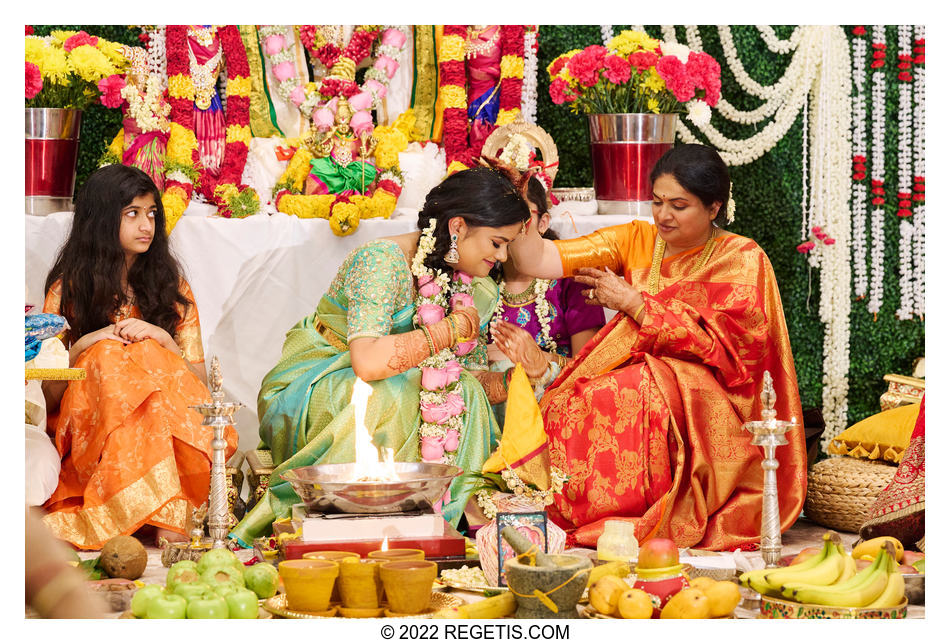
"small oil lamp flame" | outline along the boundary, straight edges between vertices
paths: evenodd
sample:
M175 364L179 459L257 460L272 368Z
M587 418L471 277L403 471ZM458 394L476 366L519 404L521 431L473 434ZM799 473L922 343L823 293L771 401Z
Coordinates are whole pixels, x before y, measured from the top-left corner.
M388 537L387 535L384 539L380 548L381 551L386 551L389 549L388 546Z
M379 451L373 442L365 421L368 402L373 390L369 384L357 378L355 382L351 399L351 403L354 407L355 423L355 462L358 472L356 480L360 482L373 481L398 481L398 476L395 471L394 454L392 448L384 448L384 458L382 463L379 458Z

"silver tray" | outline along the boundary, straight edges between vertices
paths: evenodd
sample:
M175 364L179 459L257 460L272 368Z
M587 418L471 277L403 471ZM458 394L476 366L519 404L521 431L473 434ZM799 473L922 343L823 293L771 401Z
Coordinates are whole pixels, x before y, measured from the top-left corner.
M310 514L375 514L401 512L432 512L432 507L444 494L453 478L461 473L462 469L456 466L432 463L412 463L396 462L394 468L400 480L391 482L358 482L355 463L314 465L289 470L280 476L291 484Z

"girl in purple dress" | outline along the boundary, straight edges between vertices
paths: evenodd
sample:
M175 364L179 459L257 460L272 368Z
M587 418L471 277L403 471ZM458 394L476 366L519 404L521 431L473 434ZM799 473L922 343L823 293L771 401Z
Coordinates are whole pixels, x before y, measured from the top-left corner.
M583 294L584 286L570 278L542 280L520 274L510 258L491 274L499 284L501 296L492 321L493 326L503 321L524 329L541 349L550 355L550 361L563 367L606 322L603 307L587 305ZM550 229L549 201L544 186L538 178L532 176L527 187L527 199L532 217L530 226L537 226L539 232L546 238L555 239L556 235ZM503 370L512 365L490 338L489 355L493 370Z

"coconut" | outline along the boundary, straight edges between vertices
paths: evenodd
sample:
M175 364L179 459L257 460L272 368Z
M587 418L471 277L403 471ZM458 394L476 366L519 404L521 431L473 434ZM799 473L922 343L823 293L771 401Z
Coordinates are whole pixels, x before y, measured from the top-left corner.
M104 545L100 554L99 564L109 577L135 580L143 574L147 564L147 554L145 549L136 537L121 535L109 539Z

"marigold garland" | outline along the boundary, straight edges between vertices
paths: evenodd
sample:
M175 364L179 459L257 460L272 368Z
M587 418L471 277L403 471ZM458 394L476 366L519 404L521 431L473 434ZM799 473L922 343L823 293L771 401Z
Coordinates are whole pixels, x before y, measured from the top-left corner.
M165 39L167 56L166 65L168 76L168 98L170 105L170 132L166 150L166 158L182 165L194 168L197 155L197 141L194 131L193 105L195 96L195 89L190 77L187 38L187 27L183 25L167 25ZM173 178L167 176L162 201L165 212L166 232L170 233L188 205L192 197L194 184L185 177Z

